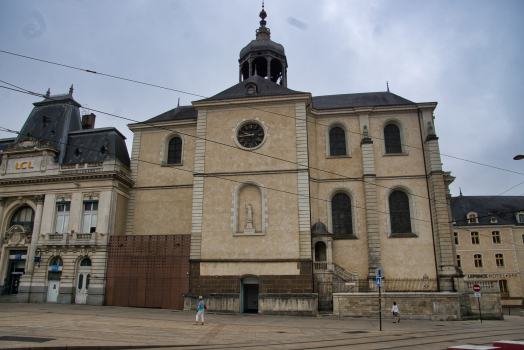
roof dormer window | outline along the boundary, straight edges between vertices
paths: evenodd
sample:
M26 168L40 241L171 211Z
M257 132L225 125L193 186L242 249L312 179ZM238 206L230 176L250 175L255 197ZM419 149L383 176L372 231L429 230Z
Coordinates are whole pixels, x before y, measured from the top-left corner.
M471 212L467 214L467 219L469 224L478 224L478 218L477 213Z
M520 223L524 224L524 212L519 212L517 213L516 214L516 218L518 223Z
M492 217L490 220L491 223L498 223L498 221L496 217Z

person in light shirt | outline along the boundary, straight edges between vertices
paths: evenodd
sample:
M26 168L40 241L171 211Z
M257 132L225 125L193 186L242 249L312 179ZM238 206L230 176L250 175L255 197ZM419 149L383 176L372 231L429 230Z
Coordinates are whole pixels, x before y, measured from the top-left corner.
M397 307L396 302L393 302L392 313L394 317L394 319L393 323L399 323L400 321L398 306Z
M196 325L198 325L199 316L201 319L201 325L204 325L204 310L207 308L202 296L199 296L199 301L197 309L196 320L197 321L193 324Z

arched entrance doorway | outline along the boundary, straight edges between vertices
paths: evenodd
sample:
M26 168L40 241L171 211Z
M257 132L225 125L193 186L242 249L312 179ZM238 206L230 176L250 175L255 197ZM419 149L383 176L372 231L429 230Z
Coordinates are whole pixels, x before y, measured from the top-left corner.
M48 285L47 302L56 302L58 298L60 283L60 279L62 274L63 262L59 256L55 256L57 257L52 258L49 265L48 270Z
M88 293L88 289L90 281L91 265L91 260L86 257L81 259L79 263L76 281L77 285L75 297L75 304L86 304L87 297Z
M259 283L258 278L252 276L242 278L241 283L241 312L246 313L258 313L258 305L259 287Z

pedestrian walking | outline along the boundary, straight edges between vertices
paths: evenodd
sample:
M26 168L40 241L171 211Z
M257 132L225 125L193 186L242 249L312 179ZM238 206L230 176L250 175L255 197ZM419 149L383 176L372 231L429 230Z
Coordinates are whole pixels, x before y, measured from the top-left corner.
M194 324L194 325L198 325L199 316L201 319L201 325L204 325L204 310L208 308L207 307L204 301L202 296L199 296L199 301L197 309L196 317L196 321Z
M398 307L396 303L397 302L393 302L392 313L394 317L394 321L392 322L395 323L400 322L399 311Z

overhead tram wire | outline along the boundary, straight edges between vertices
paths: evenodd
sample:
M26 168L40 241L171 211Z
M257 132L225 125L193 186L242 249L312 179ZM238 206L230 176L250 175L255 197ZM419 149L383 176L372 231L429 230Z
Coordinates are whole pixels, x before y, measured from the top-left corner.
M46 141L56 142L63 145L77 147L85 150L98 152L99 150L86 147L69 144L67 143L50 140L51 139L37 138ZM301 196L305 197L307 195L302 195L294 192L286 191L269 187L265 187L265 189L292 195L297 196ZM225 178L215 175L205 175L208 177L213 177L219 179L241 184L245 182ZM130 157L130 160L135 160L140 162L158 166L161 166L161 163L152 162ZM10 132L16 134L21 134L20 132L16 131L0 126L0 131ZM179 168L169 168L172 169L192 173L193 175L198 174L193 171ZM310 199L315 199L320 201L329 202L328 200L314 197L310 196L307 196ZM419 219L417 218L412 218L417 221L426 222L431 224L430 220ZM351 204L352 207L365 210L369 210L369 209L355 205ZM387 214L389 213L378 210L371 210L378 213ZM484 236L490 238L490 236L481 234L478 235ZM117 156L116 154L109 152L106 153ZM516 244L521 246L524 247L524 245ZM517 211L506 212L511 213ZM506 241L506 243L512 243L507 241ZM505 242L502 239L501 242Z
M140 122L133 119L120 116L91 108L89 109L92 111L108 115L121 119L151 126L155 128L173 132L175 130L145 122ZM1 86L0 87L22 93L45 98L53 100L51 98L46 96L20 87L16 85L0 80L3 83L15 87L19 90ZM312 167L308 165L307 168L338 176L349 181L358 181L363 183L367 183L364 179L358 178L352 178L333 172L318 168ZM199 139L238 150L238 147L207 139L206 138L188 134L181 131L175 131L180 134L197 139ZM301 165L296 162L257 152L251 151L252 153L274 159L297 165ZM367 182L377 187L391 190L392 188L375 183ZM425 199L431 202L431 199L422 195L412 194L413 196ZM447 205L447 202L438 201L433 199L434 202L443 203ZM473 210L470 208L455 206L464 209Z
M283 193L298 196L307 197L310 199L315 199L321 201L328 202L328 200L305 195L302 195L297 193L269 187L263 187L266 189ZM71 144L38 137L30 136L42 140L47 141L54 142L68 146L76 147L85 150L99 152L99 150L90 148L83 146L73 145ZM245 183L242 181L234 180L225 178L217 175L210 174L206 174L206 177L212 177L240 184ZM158 166L161 166L162 164L130 157L130 160L135 160L140 162ZM0 126L0 131L3 131L22 135L26 136L18 131L14 131L4 127ZM178 170L179 171L188 172L194 175L200 174L193 171L179 168L170 167L170 169ZM431 221L427 220L414 218L414 220L426 222L430 223ZM366 210L366 208L357 206L352 204L351 206L355 208ZM378 210L372 210L381 213L386 214L388 213ZM106 152L106 154L115 155L116 157L116 153Z
M89 73L108 77L121 80L158 88L171 91L177 92L188 95L203 98L205 99L209 97L193 93L144 82L136 80L99 72L92 70L81 68L59 63L23 55L10 52L4 50L0 50L3 53L28 59L46 63ZM439 153L440 155L471 163L488 167L499 170L517 174L520 175L524 175L524 173L514 171L482 163L442 153ZM246 105L239 104L235 104L251 109L271 114L282 116L287 118L296 119L296 117L290 116L275 112L269 111ZM424 150L424 148L412 146L403 143L400 145L415 149ZM329 125L311 121L307 121L307 122L326 127ZM380 140L384 140L383 138L369 135L369 138ZM362 136L362 134L355 131L347 130L348 132ZM231 104L234 104L225 100L220 100L222 101Z
M24 58L42 62L85 72L113 78L162 89L181 93L197 97L208 98L208 97L201 95L158 85L104 73L97 72L92 70L85 69L50 61L14 53L2 50L0 52ZM475 164L493 168L498 170L505 171L521 175L524 175L524 174L510 170L493 166L470 160L442 153L438 153L440 155L468 162ZM239 104L242 106L251 109L271 114L279 115L287 118L296 119L295 117L261 109L251 106ZM343 178L349 178L345 176L324 170L308 167L308 168L330 173ZM329 126L315 121L308 121L306 117L306 122L326 127ZM423 148L401 143L404 146L425 151ZM371 138L383 141L384 139L380 137L367 135ZM348 132L362 136L363 135L358 132L347 130ZM122 117L99 111L98 112L113 116L118 118ZM431 199L418 195L412 194L415 196L426 199L431 200ZM382 186L375 183L373 185L390 189L392 188ZM146 124L158 128L160 127L150 124ZM222 100L228 103L233 104L226 100ZM125 119L130 121L139 122L129 119ZM262 154L257 152L252 152L256 154ZM9 85L16 86L11 84L4 82ZM286 161L275 157L273 158ZM363 179L359 181L366 182ZM186 135L192 137L194 135ZM432 153L428 149L427 152ZM439 201L433 200L436 202L441 202ZM29 91L21 88L22 90ZM214 141L206 140L212 142Z
M71 146L79 148L86 150L98 152L99 150L89 148L82 146L74 145L62 142L54 141L49 139L39 138L39 139L47 141L56 142L67 146ZM268 187L265 187L266 189L274 191L298 196L302 196L306 197L306 195L301 195L297 193ZM205 176L242 184L244 182L225 178L215 175L210 174ZM140 162L154 165L161 166L161 163L156 163L139 159L140 158L131 158L130 156L130 160L135 160ZM16 131L0 126L0 131L10 132L16 134L21 134L20 132ZM329 202L328 200L311 196L309 194L308 199L314 199L325 202ZM170 168L172 169L192 173L193 175L198 174L192 171L179 168ZM413 218L414 220L423 222L432 223L430 220L426 220L417 218ZM369 210L369 209L355 205L351 204L352 207L365 210ZM388 213L386 212L374 209L370 209L373 211L384 214L388 215ZM27 94L46 97L46 96L31 92L27 92ZM512 213L517 212L522 210L517 210L501 213L498 214ZM477 216L477 218L488 217L493 215L488 215L486 216ZM491 236L478 233L482 236L489 237ZM20 92L24 92L9 88L8 89ZM108 154L116 155L116 154L108 152Z

